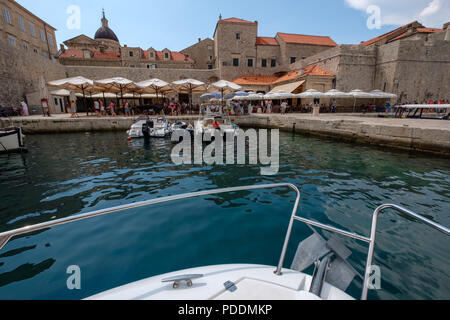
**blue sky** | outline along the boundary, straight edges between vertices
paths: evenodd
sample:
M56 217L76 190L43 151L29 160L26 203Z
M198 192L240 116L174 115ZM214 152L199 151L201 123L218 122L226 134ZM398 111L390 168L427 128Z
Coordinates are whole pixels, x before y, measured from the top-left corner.
M276 1L254 0L229 0L225 1L207 0L172 0L168 1L120 0L18 0L16 1L59 30L56 35L58 43L82 34L93 37L100 24L101 12L104 7L111 27L117 35L122 45L137 46L147 49L153 47L158 50L168 48L175 51L183 49L195 43L199 37L203 39L207 37L212 38L215 26L220 13L224 18L235 17L259 22L259 36L275 36L276 32L280 32L331 36L338 44L356 44L389 31L401 24L417 20L431 27L440 27L450 15L450 0L282 0ZM365 9L372 4L378 5L381 10L382 28L369 30L367 20L369 16ZM67 24L68 17L67 8L73 4L81 8L81 22L80 29L68 29Z

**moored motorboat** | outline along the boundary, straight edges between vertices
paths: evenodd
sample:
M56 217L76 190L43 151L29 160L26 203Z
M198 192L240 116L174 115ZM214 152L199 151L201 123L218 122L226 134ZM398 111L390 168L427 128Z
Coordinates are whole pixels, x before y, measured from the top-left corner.
M152 128L150 128L149 127L150 137L160 138L164 138L170 135L171 133L171 126L168 120L164 117L159 117L154 123Z
M141 138L150 138L148 137L162 138L167 137L172 131L171 125L166 118L162 117L155 120L150 119L148 116L140 116L135 122L127 132L128 137L132 139Z
M147 134L148 136L148 128L149 124L150 126L152 125L152 121L150 120L148 116L141 116L135 121L131 127L127 132L128 137L134 139L140 138L144 138Z
M0 153L23 152L28 150L25 147L24 140L25 136L23 134L21 127L15 127L11 128L0 129Z
M171 139L173 143L177 143L183 140L183 136L184 137L186 133L191 137L194 133L194 127L189 123L181 121L174 123L171 125L171 129L172 133Z
M239 127L231 122L231 121L221 116L217 116L213 117L205 117L204 119L200 119L195 123L195 127L194 131L195 135L203 135L205 141L210 141L215 134L219 133L221 137L225 139L228 137L233 138L238 136L239 132Z

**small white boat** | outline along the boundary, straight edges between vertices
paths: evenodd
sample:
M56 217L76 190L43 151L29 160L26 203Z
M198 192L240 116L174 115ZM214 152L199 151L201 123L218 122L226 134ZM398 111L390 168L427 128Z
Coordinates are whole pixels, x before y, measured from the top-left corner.
M25 137L22 132L22 128L7 128L3 129L0 129L0 153L21 152L27 151L24 144L24 139Z
M355 277L360 278L363 284L361 299L366 300L370 289L378 219L383 210L391 209L395 212L422 223L448 236L450 235L450 229L397 205L388 204L378 207L373 214L371 233L369 237L344 230L301 217L298 213L300 202L300 190L290 183L238 187L204 191L155 199L87 213L0 233L0 250L14 237L56 226L137 208L186 199L229 193L266 189L289 188L295 192L296 198L278 264L277 266L238 264L207 266L184 270L156 276L116 288L87 298L87 300L176 300L180 301L203 300L353 300L356 299L345 292ZM326 239L319 234L317 229L325 230L369 245L364 275L354 269L348 260L351 255L350 249L336 236ZM299 222L306 224L312 230L312 235L298 244L298 247L290 268L283 268L294 225ZM316 266L311 274L304 273L311 266Z
M172 131L171 126L169 122L166 118L162 117L160 117L153 123L153 127L149 127L149 133L150 137L161 138L162 138L166 137L170 135Z
M182 141L183 137L186 133L192 136L194 132L194 127L189 123L181 121L174 123L171 126L171 130L172 134L171 139L173 143L178 143Z
M139 117L127 132L128 136L133 139L142 138L147 138L151 137L162 138L167 137L172 131L171 125L166 118L161 117L156 120L151 120L148 116Z
M150 117L142 116L135 121L131 127L127 132L127 134L130 138L135 139L140 138L144 138L147 133L148 135L148 125L152 123L152 121L148 118Z
M195 126L194 133L197 135L203 135L204 139L209 140L214 136L215 132L219 132L222 138L231 137L233 138L239 135L239 127L231 122L231 121L221 116L217 116L215 117L207 117L203 119L196 121Z

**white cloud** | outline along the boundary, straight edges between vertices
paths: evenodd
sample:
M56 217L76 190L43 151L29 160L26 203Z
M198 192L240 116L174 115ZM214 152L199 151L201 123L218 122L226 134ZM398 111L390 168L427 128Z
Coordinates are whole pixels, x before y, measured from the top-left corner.
M347 5L366 14L366 10L368 6L373 5L380 7L381 11L381 19L382 25L403 25L411 22L417 20L425 26L430 27L442 28L443 24L450 21L450 0L345 0Z
M442 5L441 1L439 0L433 0L420 14L419 16L427 16L432 15L436 13L441 9Z

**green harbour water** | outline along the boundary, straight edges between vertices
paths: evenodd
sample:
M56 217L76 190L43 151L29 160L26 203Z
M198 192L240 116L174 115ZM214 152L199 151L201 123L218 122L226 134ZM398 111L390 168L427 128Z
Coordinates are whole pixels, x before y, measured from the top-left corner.
M28 154L0 155L0 232L68 216L160 197L211 189L269 183L293 183L301 189L302 197L298 215L347 230L369 236L373 210L384 202L398 204L448 227L450 223L450 162L448 158L371 147L280 132L280 172L274 176L260 176L260 165L210 166L176 165L171 162L172 145L169 140L127 141L124 132L26 136ZM275 266L278 262L295 197L294 193L283 188L279 189L225 194L181 201L131 210L56 227L13 239L0 252L0 299L82 299L109 289L156 275L198 266L238 263L262 264ZM426 226L386 210L380 218L373 264L381 266L382 290L369 292L369 299L450 299L450 239ZM352 240L344 240L353 253L350 260L359 272L363 272L368 245ZM299 223L294 228L284 267L289 267L299 242L312 234L307 227ZM72 264L81 267L81 290L67 290L67 270ZM362 282L356 279L347 291L359 299Z

